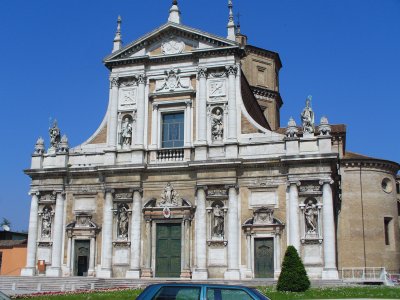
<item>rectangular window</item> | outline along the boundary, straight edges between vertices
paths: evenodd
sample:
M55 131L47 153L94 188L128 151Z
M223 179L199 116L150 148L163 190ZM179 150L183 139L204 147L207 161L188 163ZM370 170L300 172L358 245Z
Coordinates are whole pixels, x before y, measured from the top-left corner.
M2 260L2 254L4 253L0 252L0 274L1 274Z
M385 245L390 245L390 238L391 232L390 228L392 219L391 217L384 217L384 227L385 241Z
M184 143L184 115L183 111L178 113L166 113L162 115L162 148L178 148L183 147Z

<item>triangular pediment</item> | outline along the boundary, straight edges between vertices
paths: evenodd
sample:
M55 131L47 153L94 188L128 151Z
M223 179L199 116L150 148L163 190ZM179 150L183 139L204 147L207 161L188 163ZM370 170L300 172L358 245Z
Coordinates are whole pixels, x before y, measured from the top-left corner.
M220 37L195 29L176 23L169 22L165 24L135 41L127 45L120 50L112 54L105 58L106 63L116 60L147 56L177 55L179 54L191 52L198 50L229 47L235 47L239 45L236 42Z

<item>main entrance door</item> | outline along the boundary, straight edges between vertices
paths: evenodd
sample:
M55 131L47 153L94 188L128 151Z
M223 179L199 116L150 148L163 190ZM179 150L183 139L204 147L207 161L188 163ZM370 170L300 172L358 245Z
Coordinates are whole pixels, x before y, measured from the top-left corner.
M156 237L156 277L179 277L181 272L181 224L157 224Z
M75 264L74 268L75 272L75 276L87 276L90 251L90 241L88 240L76 240L75 243Z
M260 239L254 239L254 249L255 253L254 257L255 273L256 278L274 278L274 253L273 238L264 238Z

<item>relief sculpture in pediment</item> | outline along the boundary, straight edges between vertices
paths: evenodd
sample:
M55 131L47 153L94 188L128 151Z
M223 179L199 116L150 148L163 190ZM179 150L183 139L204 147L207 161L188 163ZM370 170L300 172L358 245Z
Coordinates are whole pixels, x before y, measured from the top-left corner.
M183 52L185 48L185 44L184 42L173 37L172 37L167 41L163 42L161 46L162 53L165 55L182 53Z

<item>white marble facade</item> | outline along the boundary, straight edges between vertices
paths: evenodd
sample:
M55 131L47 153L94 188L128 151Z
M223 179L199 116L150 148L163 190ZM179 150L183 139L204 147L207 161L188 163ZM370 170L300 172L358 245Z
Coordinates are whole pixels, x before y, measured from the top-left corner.
M243 94L246 87L242 65L243 50L230 33L228 38L218 37L181 25L179 7L175 3L171 9L170 21L135 43L122 48L120 40L120 20L113 53L104 60L110 71L110 94L108 110L100 127L84 144L69 149L65 138L63 148L57 140L60 130L53 130L54 149L45 152L43 140L38 140L28 174L32 179L27 266L21 274L29 277L38 274L38 260L46 261L46 276L76 276L147 278L157 276L157 230L164 224L181 224L180 277L201 280L209 278L244 279L257 277L255 246L260 240L272 242L272 278L279 276L281 263L287 245L296 246L313 278L338 279L335 239L335 202L337 197L335 181L337 153L333 150L329 124L325 121L323 135L309 129L303 137L296 125L289 124L287 133L271 130L258 122L255 113L248 109L248 100L257 106L256 98ZM306 128L314 128L314 122L307 107L301 118L307 118ZM166 116L175 117L169 126L172 133L166 133ZM172 141L177 145L164 147L162 143ZM244 125L252 129L253 133L244 133ZM47 179L41 179L44 171Z

